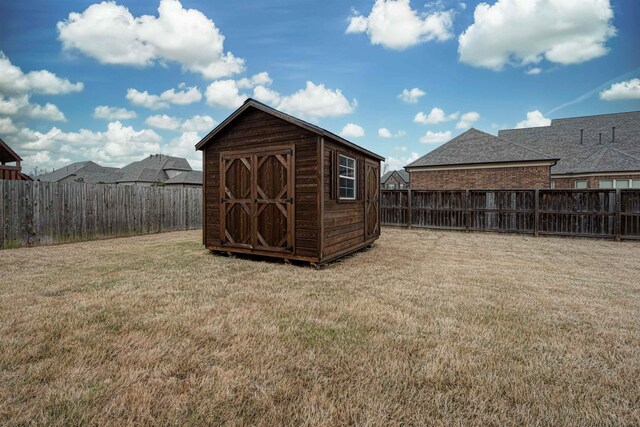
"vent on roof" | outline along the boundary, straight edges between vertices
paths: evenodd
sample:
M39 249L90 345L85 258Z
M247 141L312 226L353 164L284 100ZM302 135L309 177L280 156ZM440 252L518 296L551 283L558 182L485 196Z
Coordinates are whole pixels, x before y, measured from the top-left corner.
M583 134L584 130L582 129L580 129L580 143L582 146L583 142Z
M615 142L615 126L613 126L612 129L612 137L611 141L612 143Z
M599 133L599 144L602 144L602 133Z

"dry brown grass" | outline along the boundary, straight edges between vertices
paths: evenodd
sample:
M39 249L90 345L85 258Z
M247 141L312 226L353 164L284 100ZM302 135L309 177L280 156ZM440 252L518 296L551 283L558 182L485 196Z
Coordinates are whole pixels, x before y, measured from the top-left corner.
M221 424L294 425L493 424L640 425L640 244L503 235L386 229L376 246L317 272L311 268L211 255L201 245L198 231L0 252L0 424Z

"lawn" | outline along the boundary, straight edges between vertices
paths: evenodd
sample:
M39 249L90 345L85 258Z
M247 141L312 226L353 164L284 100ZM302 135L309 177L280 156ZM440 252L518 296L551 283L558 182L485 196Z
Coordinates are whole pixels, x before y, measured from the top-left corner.
M132 424L367 425L482 424L505 425L640 425L640 243L416 230L385 229L374 247L318 270L309 267L212 255L202 247L198 230L57 246L0 251L0 424Z

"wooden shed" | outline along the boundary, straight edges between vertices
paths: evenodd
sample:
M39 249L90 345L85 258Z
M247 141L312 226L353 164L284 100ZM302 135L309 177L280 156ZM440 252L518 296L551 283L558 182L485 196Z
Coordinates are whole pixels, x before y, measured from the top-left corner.
M0 180L32 180L32 178L21 172L21 163L22 159L0 138Z
M203 243L209 250L271 256L322 264L372 244L380 235L380 163L384 158L319 127L281 112L249 98L245 103L198 143L195 148L203 151Z

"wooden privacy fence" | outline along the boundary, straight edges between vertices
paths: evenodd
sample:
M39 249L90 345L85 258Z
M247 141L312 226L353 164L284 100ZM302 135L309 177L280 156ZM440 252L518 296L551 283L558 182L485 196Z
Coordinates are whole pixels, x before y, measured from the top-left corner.
M387 225L459 230L487 231L553 235L579 236L621 239L640 239L640 189L520 189L510 190L476 189L470 190L381 190L381 224Z
M71 183L56 183L32 181L0 181L0 249L17 247L45 245L182 230L201 228L202 188L185 188Z

